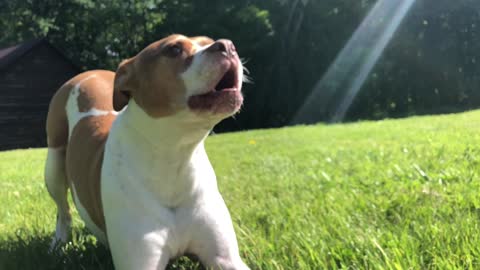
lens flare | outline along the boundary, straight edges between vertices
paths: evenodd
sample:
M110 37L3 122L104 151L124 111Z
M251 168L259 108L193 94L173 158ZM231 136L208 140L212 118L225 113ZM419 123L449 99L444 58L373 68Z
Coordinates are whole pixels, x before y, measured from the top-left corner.
M341 122L344 118L348 110L373 68L396 31L412 6L416 0L379 0L371 10L341 51L322 78L319 80L292 120L292 124L309 123L319 122L320 117L328 116L329 122Z

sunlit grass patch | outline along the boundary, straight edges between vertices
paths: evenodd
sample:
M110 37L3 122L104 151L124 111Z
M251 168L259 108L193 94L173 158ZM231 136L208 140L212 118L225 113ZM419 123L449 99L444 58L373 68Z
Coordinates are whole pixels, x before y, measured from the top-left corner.
M478 174L480 158L480 111L463 114L358 123L342 125L323 125L252 131L211 136L207 141L207 151L216 170L220 189L231 212L240 246L242 256L253 269L480 269L480 180ZM77 214L74 215L74 241L56 255L48 254L47 248L54 229L55 208L43 185L43 167L46 151L42 149L1 152L0 160L0 269L113 269L109 252L87 232ZM170 265L169 269L197 269L198 263L184 258Z

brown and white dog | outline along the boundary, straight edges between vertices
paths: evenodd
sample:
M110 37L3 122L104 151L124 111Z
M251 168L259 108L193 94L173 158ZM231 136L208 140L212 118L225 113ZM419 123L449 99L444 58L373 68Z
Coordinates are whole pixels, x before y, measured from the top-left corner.
M218 190L215 175L204 148L204 141L215 124L238 111L243 101L241 90L243 78L243 67L232 42L228 40L212 40L206 37L189 38L181 35L172 35L148 46L137 55L121 63L116 73L102 70L89 71L76 76L64 84L52 98L47 119L48 151L45 174L47 188L58 209L56 231L52 247L69 240L71 216L67 199L67 189L71 189L74 202L88 229L102 242L109 246L116 269L164 269L170 259L185 253L196 255L207 268L220 269L248 269L239 256L238 245L228 210Z

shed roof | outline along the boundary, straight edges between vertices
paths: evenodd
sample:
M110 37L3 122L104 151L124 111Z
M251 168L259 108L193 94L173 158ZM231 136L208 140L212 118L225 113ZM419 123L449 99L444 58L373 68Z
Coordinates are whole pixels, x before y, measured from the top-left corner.
M46 44L50 47L58 52L61 57L65 58L65 60L71 63L75 67L80 70L80 68L55 47L50 44L46 39L43 38L39 39L35 39L9 47L0 49L0 70L6 67L20 59L24 55L41 44Z

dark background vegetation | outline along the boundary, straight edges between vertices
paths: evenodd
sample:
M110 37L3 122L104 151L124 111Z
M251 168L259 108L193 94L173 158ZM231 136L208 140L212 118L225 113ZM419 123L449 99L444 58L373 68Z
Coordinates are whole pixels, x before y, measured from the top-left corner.
M180 33L188 35L206 35L216 38L226 37L234 41L241 56L248 60L247 66L255 83L245 85L244 90L246 102L242 113L219 126L218 131L284 126L290 123L295 113L376 1L372 0L153 0L142 1L121 0L20 0L16 1L0 1L0 46L6 46L34 38L45 37L85 70L101 68L114 70L121 59L132 56L148 44L172 33ZM413 115L455 112L477 108L480 104L479 78L480 68L480 0L417 0L372 72L346 115L345 121L354 121L360 119L378 119ZM328 121L328 112L314 116L319 121Z

